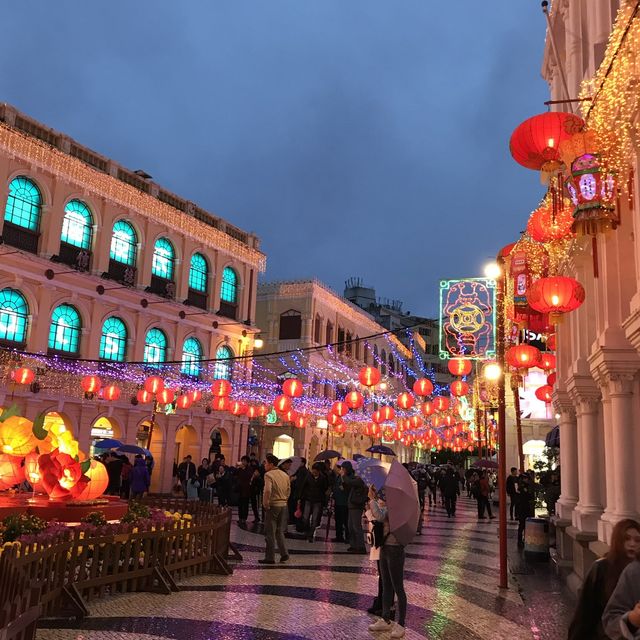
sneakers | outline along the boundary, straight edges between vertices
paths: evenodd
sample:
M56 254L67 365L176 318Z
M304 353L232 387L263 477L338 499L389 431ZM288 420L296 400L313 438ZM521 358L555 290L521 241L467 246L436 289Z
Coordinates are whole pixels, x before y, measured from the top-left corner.
M283 563L284 563L289 560L289 555L287 554L282 556L281 555L280 562Z
M390 636L392 638L401 638L405 637L405 628L402 626L398 624L394 624Z
M368 630L374 632L380 632L392 630L394 623L385 621L382 617L376 622L369 625ZM403 636L398 636L401 637Z

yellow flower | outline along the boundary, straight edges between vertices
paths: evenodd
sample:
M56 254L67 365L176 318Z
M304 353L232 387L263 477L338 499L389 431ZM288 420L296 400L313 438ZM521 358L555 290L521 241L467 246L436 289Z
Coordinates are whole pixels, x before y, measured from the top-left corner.
M192 515L187 513L186 512L183 516L183 519L188 520L192 520Z

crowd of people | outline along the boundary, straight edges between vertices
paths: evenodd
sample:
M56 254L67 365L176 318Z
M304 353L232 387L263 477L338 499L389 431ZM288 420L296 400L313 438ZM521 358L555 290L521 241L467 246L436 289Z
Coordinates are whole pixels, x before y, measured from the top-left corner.
M140 498L149 491L154 464L153 457L136 454L132 461L129 455L112 451L107 451L96 457L106 466L108 478L108 484L105 494L113 496L118 496L125 499L134 498Z

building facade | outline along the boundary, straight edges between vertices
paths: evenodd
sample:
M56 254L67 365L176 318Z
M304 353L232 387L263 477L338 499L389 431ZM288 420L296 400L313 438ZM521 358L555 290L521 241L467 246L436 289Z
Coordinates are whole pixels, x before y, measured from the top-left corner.
M85 453L99 437L110 436L151 449L155 462L151 490L169 492L174 461L189 453L196 460L208 454L213 442L232 459L245 451L248 432L247 421L213 412L202 399L186 409L158 413L150 438L151 407L137 402L136 395L146 375L168 376L175 391L199 388L206 392L211 377L233 377L233 365L225 360L248 353L253 347L258 272L264 270L265 259L256 238L155 184L144 172L132 172L10 107L0 104L0 201L4 213L0 222L0 340L3 376L0 397L2 407L16 402L29 419L45 411L48 421L61 421L75 433ZM79 386L82 374L97 373L105 385L118 385L120 399L109 400L102 394L85 396ZM22 365L36 370L36 383L26 388L11 381L9 372Z

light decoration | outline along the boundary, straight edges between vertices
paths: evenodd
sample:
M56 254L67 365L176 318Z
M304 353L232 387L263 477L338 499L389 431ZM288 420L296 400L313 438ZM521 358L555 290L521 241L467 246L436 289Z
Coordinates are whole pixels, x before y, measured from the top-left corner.
M536 398L548 404L552 402L552 398L553 388L547 384L536 389L535 394Z
M422 403L420 408L422 413L425 417L428 417L432 415L436 412L436 408L433 402L429 401L427 401Z
M225 396L221 396L217 397L214 397L211 404L213 411L228 411L230 407L231 403L230 399Z
M335 427L339 426L343 424L343 421L341 417L331 412L327 414L326 419L329 425L333 427Z
M352 410L356 410L362 407L364 403L364 399L362 394L357 391L350 391L345 397L345 404Z
M360 369L359 374L359 381L363 386L372 387L376 385L380 382L381 378L381 373L376 367L367 366Z
M415 402L414 398L411 394L407 392L402 392L404 393L399 394L397 398L397 404L399 408L406 410L410 409L414 406Z
M381 417L383 422L392 420L395 416L395 410L389 405L381 407L380 412Z
M26 367L21 367L12 372L12 377L15 383L23 385L27 385L32 383L35 378L35 373L30 368Z
M434 398L434 406L437 411L442 412L449 410L450 405L450 401L448 397L442 396L438 396Z
M278 395L274 400L273 404L275 411L279 414L286 414L292 407L291 399L285 395Z
M0 424L0 452L14 456L24 456L31 452L38 443L32 431L32 422L23 417L15 416L10 416Z
M244 402L235 400L237 401L231 401L228 411L235 416L240 416L246 414L248 407ZM290 409L286 412L284 412L285 416L290 411Z
M21 457L4 454L0 454L0 489L5 488L9 488L22 482L25 478L24 467L20 466L22 461Z
M538 365L540 358L540 350L531 345L523 343L524 344L515 345L509 348L505 354L505 360L515 371L522 371Z
M175 394L173 390L164 388L156 394L156 398L159 403L163 405L167 405L173 403L175 399Z
M187 409L191 407L192 401L189 395L183 394L178 397L176 401L176 406L181 409Z
M219 397L229 397L233 390L231 383L225 379L217 379L212 383L211 387L211 391L214 396Z
M303 386L301 381L295 378L290 378L285 380L282 386L283 394L292 398L298 398L302 396L304 391Z
M546 352L542 352L540 359L540 366L546 373L556 368L556 357L554 354Z
M434 389L433 383L429 379L425 378L420 378L414 382L412 389L417 396L424 397L428 396L432 394Z
M447 362L448 369L451 375L458 376L466 376L470 374L472 369L472 363L470 360L463 358L452 358Z
M147 404L153 401L154 397L153 394L145 389L139 389L136 394L136 399L138 403L143 404Z
M71 491L73 496L76 500L93 500L101 496L107 489L109 481L107 470L104 464L97 460L91 460L89 468L84 473L89 482L73 488Z
M575 279L565 276L555 276L542 278L533 283L527 294L527 299L531 307L541 313L549 314L549 320L556 325L560 321L563 314L573 311L581 306L585 298L585 291L581 284Z
M469 393L469 385L467 382L458 380L451 383L450 387L452 395L457 397L465 395Z
M115 385L107 385L102 390L102 395L103 399L110 401L117 401L121 395L121 391L119 387Z
M152 394L156 394L164 389L164 382L162 378L158 376L149 376L144 382L144 389Z
M99 392L102 386L102 382L99 376L95 375L86 375L81 380L81 386L83 390L86 394L94 394Z
M345 402L341 401L337 401L333 403L331 409L331 413L332 413L340 417L344 417L349 411L349 406Z
M547 195L542 203L530 216L527 225L527 233L536 242L544 243L556 240L560 240L572 234L573 218L568 200L563 200L562 205L554 210L553 204Z

